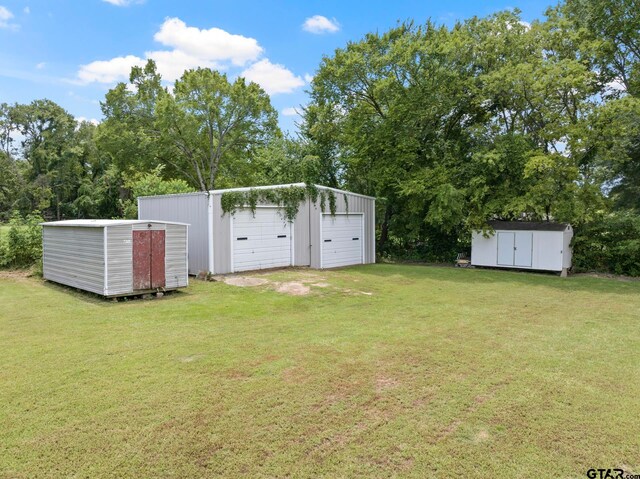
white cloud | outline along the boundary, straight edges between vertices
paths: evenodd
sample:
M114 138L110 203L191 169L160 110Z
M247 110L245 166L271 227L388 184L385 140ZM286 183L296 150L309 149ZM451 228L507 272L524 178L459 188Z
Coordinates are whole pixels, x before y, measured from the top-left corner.
M263 59L253 64L239 75L246 79L257 83L269 94L288 93L305 84L303 79L295 75L281 64L273 64L267 59Z
M76 121L78 124L79 125L84 122L88 122L94 125L98 125L100 123L97 119L93 118L89 119L85 117L81 116L77 117L76 116Z
M614 92L623 91L627 90L623 83L620 79L614 79L606 84L606 86L608 90Z
M81 66L78 75L79 83L85 84L94 82L105 83L113 83L128 79L132 66L144 66L145 60L139 57L133 55L129 55L124 57L116 57L110 60L102 61L96 61Z
M300 114L299 113L295 107L287 107L289 108L285 108L282 110L282 114L285 116L297 116Z
M181 77L185 70L192 69L199 67L217 69L223 68L212 61L192 56L180 50L171 50L169 51L155 51L146 53L146 57L155 61L157 66L158 72L160 72L163 80L172 82Z
M4 6L0 5L0 29L15 29L19 28L17 24L10 23L10 20L14 17L13 13Z
M210 61L231 61L233 65L241 66L258 58L263 50L255 39L238 35L231 34L219 28L202 29L187 26L183 21L177 18L167 18L159 30L154 36L154 39L162 44L183 52L195 58Z
M120 7L127 6L137 3L143 3L144 0L103 0L104 2L117 6L122 6Z
M303 30L316 34L333 33L339 31L340 27L339 23L337 22L335 18L331 20L321 15L315 15L306 19L302 26Z
M24 14L28 14L27 15L31 13L30 7L26 6L23 10Z
M313 76L308 73L307 72L304 76L304 78L305 82L310 83L313 81L314 76Z
M41 62L37 64L36 64L35 68L40 70L45 68L47 64L45 63L47 62Z
M241 67L249 63L239 75L259 84L268 94L288 93L304 85L305 81L282 65L272 63L266 58L258 60L264 50L255 39L229 33L218 28L200 29L188 26L178 18L170 18L165 20L158 32L154 35L154 39L172 49L147 51L143 56L131 55L121 56L106 60L99 60L80 66L75 80L68 80L76 84L102 83L109 84L127 80L132 66L142 66L149 59L154 60L163 79L168 82L173 82L182 76L185 70L201 67L226 71L230 66ZM313 77L306 74L307 81Z

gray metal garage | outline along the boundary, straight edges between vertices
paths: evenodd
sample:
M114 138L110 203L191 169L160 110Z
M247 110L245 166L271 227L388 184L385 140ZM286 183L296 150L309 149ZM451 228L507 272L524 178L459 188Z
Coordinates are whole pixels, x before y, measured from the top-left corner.
M323 212L320 202L308 198L300 203L296 216L291 222L287 221L280 206L263 202L257 205L255 212L248 208L239 208L232 214L224 213L221 200L225 193L247 192L253 190L270 190L294 187L307 187L304 183L218 190L193 193L138 198L138 212L140 220L161 220L182 222L190 224L189 239L189 273L194 275L206 270L215 274L291 266L309 266L313 268L327 268L375 262L375 198L350 192L316 185L318 191L333 194L335 208L332 214L327 206Z
M68 220L43 223L43 277L48 280L109 297L133 295L151 292L171 290L188 286L188 228L187 224L156 221L124 220Z

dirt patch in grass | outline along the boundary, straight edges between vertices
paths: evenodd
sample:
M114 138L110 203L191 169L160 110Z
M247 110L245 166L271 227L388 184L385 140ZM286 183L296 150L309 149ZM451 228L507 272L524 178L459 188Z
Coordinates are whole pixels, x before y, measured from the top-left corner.
M268 279L263 278L240 276L228 276L223 279L225 283L233 286L244 287L250 287L264 285L269 283Z
M381 393L387 390L395 388L399 386L399 382L395 379L390 377L382 376L376 377L376 382L375 389L377 393Z
M298 282L285 282L277 285L276 290L277 292L284 293L296 296L301 296L309 294L311 290L310 287Z
M23 280L28 278L32 276L32 272L29 270L0 270L0 279L19 280Z

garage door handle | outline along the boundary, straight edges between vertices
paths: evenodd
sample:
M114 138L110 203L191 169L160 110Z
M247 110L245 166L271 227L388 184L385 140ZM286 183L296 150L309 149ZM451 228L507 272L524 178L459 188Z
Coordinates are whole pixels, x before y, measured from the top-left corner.
M238 237L237 240L239 241L244 240L248 240L248 237Z
M330 242L333 240L329 239L325 239L324 242Z
M360 239L357 237L352 238L353 241L356 241Z
M286 235L278 235L277 238L285 238L288 236Z

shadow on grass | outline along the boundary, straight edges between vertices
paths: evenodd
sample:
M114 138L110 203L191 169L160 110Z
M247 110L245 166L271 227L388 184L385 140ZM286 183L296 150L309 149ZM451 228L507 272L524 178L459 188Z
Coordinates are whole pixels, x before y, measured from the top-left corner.
M564 292L585 291L601 293L625 295L640 295L640 281L626 281L614 279L583 276L571 276L564 278L552 273L493 269L485 268L458 268L432 265L406 264L386 264L367 265L352 267L363 275L369 275L379 277L388 277L399 276L405 279L428 279L451 283L459 285L460 291L464 292L465 286L470 284L505 283L511 283L535 287L553 288Z
M101 307L117 307L123 304L128 303L150 301L176 301L189 296L193 294L181 289L166 292L162 298L144 299L140 296L134 296L123 298L118 298L118 301L114 301L113 298L106 298L98 294L90 292L42 279L39 279L45 288L50 290L68 295L81 302Z

